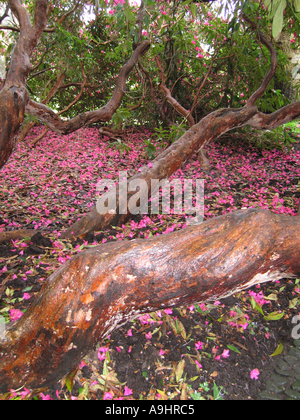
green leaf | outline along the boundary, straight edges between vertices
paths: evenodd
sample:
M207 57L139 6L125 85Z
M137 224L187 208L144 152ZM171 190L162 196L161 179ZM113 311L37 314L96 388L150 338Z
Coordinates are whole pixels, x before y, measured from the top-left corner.
M289 301L289 309L292 309L296 307L298 303L298 298L295 298Z
M222 401L223 399L221 392L221 391L217 386L215 382L214 383L213 392L213 396L214 400L217 400Z
M271 0L265 0L264 3L265 3L265 7L268 8L270 6L271 2Z
M190 5L191 11L193 18L196 18L197 12L197 8L195 3L193 3Z
M64 379L65 384L69 392L71 393L74 385L74 380L76 375L78 371L78 367L76 367L73 371L68 374Z
M284 347L282 343L279 343L279 344L275 351L271 356L272 357L279 355L283 352Z
M294 0L294 5L295 11L296 13L300 12L300 0Z
M133 22L135 21L135 17L132 11L127 8L125 8L124 11L126 17L129 22Z
M256 302L253 296L251 296L251 304L254 310L256 310L262 314L264 317L264 313L261 306Z
M281 1L275 14L272 27L272 34L274 39L276 39L281 34L283 27L284 17L283 13L287 5L286 0L281 0Z
M273 321L280 320L284 315L284 311L281 313L277 312L273 312L268 315L264 316L264 319L268 321Z
M176 383L179 383L182 377L186 364L185 360L183 358L178 364L176 368L175 375L176 379Z
M241 353L235 346L231 345L227 345L227 348L239 354L241 354Z

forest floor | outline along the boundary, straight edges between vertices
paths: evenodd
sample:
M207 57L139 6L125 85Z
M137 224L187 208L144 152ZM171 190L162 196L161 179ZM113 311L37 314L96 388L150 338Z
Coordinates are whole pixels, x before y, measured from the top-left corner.
M143 399L151 400L206 399L257 399L278 360L292 345L292 318L300 313L300 280L282 280L274 283L264 284L219 301L193 305L188 308L168 309L139 317L114 332L93 351L88 354L77 369L50 389L32 391L25 388L0 396L1 399ZM127 171L129 176L143 165L151 165L146 142L152 135L147 129L127 135L118 149L100 136L96 128L86 128L63 138L51 132L32 150L28 145L42 129L37 126L18 148L6 166L0 170L0 232L25 228L39 231L32 239L0 244L0 316L12 323L22 316L50 274L68 259L87 248L107 242L149 237L185 228L185 215L137 215L126 225L88 235L85 241L70 242L60 239L60 233L96 204L96 184L101 178L117 180L119 171ZM297 143L291 152L258 150L246 144L222 140L209 146L209 155L213 170L208 173L202 172L197 158L191 159L173 178L205 179L205 220L245 207L259 207L294 216L300 196L300 149ZM157 154L164 145L153 140ZM126 154L124 144L130 146Z

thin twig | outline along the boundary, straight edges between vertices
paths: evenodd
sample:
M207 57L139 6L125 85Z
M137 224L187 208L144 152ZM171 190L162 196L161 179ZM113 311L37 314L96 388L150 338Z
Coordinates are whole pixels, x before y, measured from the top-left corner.
M268 49L271 54L271 66L270 70L264 79L259 89L252 95L248 101L246 106L254 106L257 101L265 92L270 82L274 76L276 71L278 61L277 60L277 53L272 43L268 40L264 34L257 29L257 25L247 16L244 13L242 16L245 22L249 23L252 29L257 32L257 39L259 43L263 45Z

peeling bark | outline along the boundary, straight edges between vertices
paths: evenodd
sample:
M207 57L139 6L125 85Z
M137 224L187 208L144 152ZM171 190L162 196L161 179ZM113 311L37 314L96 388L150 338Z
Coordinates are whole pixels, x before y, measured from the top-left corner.
M75 256L49 277L41 292L21 319L7 329L4 337L0 342L0 392L23 386L33 388L46 386L60 379L78 365L87 352L115 329L140 314L160 309L219 299L257 284L280 279L297 277L300 273L299 249L300 245L300 218L278 215L265 210L250 209L233 213L210 220L202 224L150 239L110 243L90 249Z

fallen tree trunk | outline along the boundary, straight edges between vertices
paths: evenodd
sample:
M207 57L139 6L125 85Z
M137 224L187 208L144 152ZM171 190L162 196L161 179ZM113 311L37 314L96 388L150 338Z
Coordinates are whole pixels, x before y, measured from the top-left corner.
M271 114L265 114L259 111L256 105L257 100L264 94L268 85L275 74L277 65L277 54L275 49L272 44L262 33L258 31L256 25L247 16L243 15L243 19L250 24L253 30L257 31L258 42L266 47L271 54L271 63L270 70L267 74L258 90L252 94L247 103L242 109L234 109L226 108L213 112L205 117L198 123L194 125L190 122L191 127L187 132L154 160L151 168L147 167L142 167L140 173L133 176L128 182L135 180L143 180L147 182L149 197L151 196L151 179L160 180L168 178L186 162L195 152L199 151L205 146L225 133L233 129L247 125L254 128L261 129L273 129L294 120L300 116L300 102L295 103L286 106ZM118 214L98 214L96 206L87 215L83 217L62 234L62 238L66 239L70 239L78 237L83 237L89 232L106 229L110 225L119 226L127 221L130 217L130 213L122 211ZM165 77L163 73L159 58L156 63L160 69L161 77L164 83ZM206 76L199 89L201 90L211 70L211 65ZM184 115L186 110L179 109L177 105L177 110ZM140 63L142 70L147 76L150 82L149 76ZM60 124L51 117L53 125ZM117 191L117 209L119 205L118 189ZM153 85L150 81L152 96L153 96ZM111 192L115 197L115 191Z
M180 306L225 297L253 285L283 278L294 278L300 274L300 218L274 214L265 210L250 209L235 212L180 231L144 240L116 242L92 248L75 256L49 277L41 292L22 318L8 328L0 343L0 392L25 385L31 388L42 387L60 379L78 365L87 352L115 329L140 314L169 307Z
M243 126L252 118L257 114L257 106L252 106L239 109L222 109L214 112L204 118L197 124L193 126L179 139L157 157L152 163L151 169L147 166L142 167L139 173L129 179L128 183L134 180L143 180L147 183L149 196L151 195L151 180L158 180L167 179L203 146L208 144L222 134L234 128ZM92 231L103 230L112 225L115 226L125 223L131 216L130 212L123 211L118 214L99 214L95 206L88 214L83 217L63 233L60 238L69 239L80 237L84 237L87 233ZM128 199L137 192L128 192ZM117 209L119 206L119 195L117 189ZM111 195L116 195L113 191Z
M13 231L7 232L0 232L0 243L10 242L12 240L19 240L32 237L39 232L37 230L27 229L22 229L20 230Z

